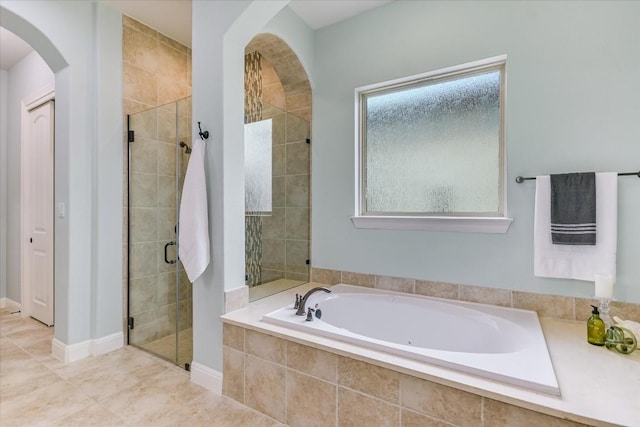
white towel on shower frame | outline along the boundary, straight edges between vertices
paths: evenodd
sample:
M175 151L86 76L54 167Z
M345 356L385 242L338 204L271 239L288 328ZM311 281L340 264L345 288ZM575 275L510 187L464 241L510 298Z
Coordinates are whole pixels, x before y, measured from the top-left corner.
M192 152L190 156L184 181L179 213L179 231L178 248L179 256L189 279L192 283L203 273L210 261L210 252L207 197L205 170L205 142L197 137L192 143Z
M550 176L537 176L536 182L534 232L534 275L541 277L568 278L589 281L594 281L594 273L609 273L616 276L617 228L617 173L596 173L596 224L597 230L596 245L587 246L565 245L553 245L550 228Z

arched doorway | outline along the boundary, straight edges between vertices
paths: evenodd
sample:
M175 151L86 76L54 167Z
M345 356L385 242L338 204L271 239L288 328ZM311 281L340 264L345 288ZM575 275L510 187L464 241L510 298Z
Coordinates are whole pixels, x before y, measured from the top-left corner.
M307 74L292 49L280 38L272 34L263 33L255 36L245 48L245 261L246 282L249 287L250 301L308 282L309 278L311 236L310 231L311 205L310 201L311 141L311 88ZM255 142L250 129L262 124L270 128L269 141L266 145ZM270 191L262 203L257 193L263 194Z

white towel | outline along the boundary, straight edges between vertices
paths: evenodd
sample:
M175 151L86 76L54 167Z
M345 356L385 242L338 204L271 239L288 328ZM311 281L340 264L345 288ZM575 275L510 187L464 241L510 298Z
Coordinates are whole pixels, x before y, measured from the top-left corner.
M595 246L552 245L550 226L550 176L537 176L536 182L534 232L534 275L542 277L567 278L589 281L594 281L594 273L609 273L616 276L617 228L617 173L596 173L596 221L597 233Z
M210 261L210 252L207 197L205 171L205 142L198 138L193 141L192 150L188 164L184 182L179 214L179 239L178 243L179 257L192 284L203 272Z

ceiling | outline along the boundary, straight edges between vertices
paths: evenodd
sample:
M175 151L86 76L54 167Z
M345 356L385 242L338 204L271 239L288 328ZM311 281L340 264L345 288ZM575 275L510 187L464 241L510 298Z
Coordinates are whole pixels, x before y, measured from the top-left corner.
M187 46L191 46L191 0L98 0L117 10L151 27L173 39ZM328 26L391 2L392 0L292 0L288 6L311 28L315 30ZM0 69L7 70L22 59L32 51L29 45L7 30L0 28Z

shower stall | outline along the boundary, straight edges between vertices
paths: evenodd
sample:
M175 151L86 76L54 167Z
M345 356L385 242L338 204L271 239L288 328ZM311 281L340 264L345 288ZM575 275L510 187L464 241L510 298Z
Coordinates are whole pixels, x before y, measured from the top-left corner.
M126 216L127 220L128 288L128 343L168 360L188 370L192 359L192 289L178 256L177 247L179 228L179 207L183 181L191 150L191 96L180 100L128 116L128 184Z

